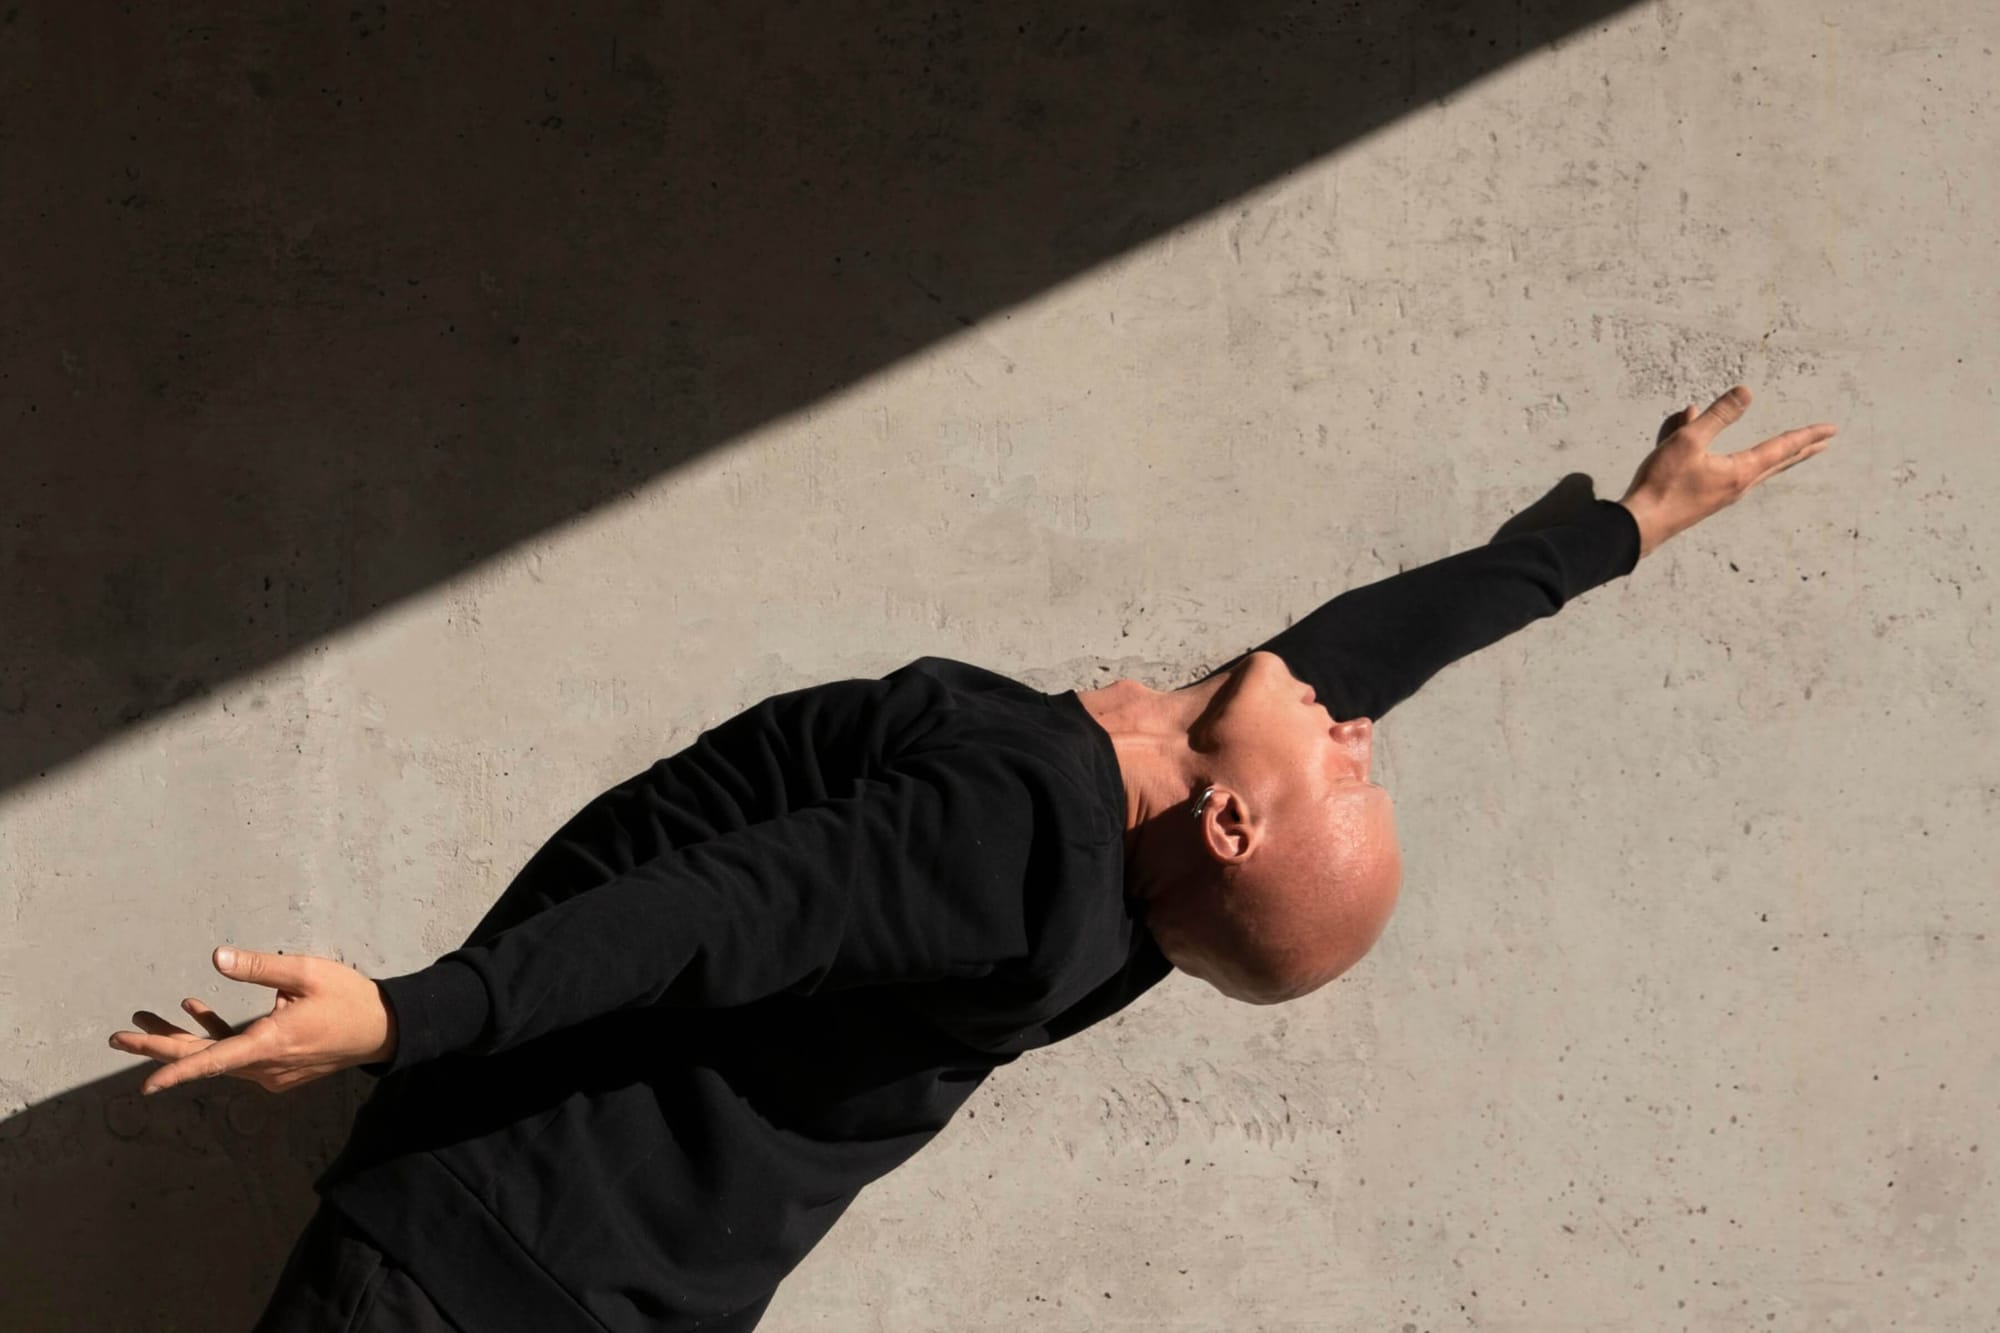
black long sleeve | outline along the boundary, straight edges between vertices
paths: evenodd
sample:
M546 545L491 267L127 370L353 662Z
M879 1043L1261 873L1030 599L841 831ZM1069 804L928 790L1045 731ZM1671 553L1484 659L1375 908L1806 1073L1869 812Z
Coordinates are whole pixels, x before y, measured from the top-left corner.
M978 974L1026 951L1021 885L1034 815L1029 794L1001 762L970 746L912 752L844 795L662 854L605 883L411 973L378 981L398 1020L398 1046L391 1059L360 1068L379 1078L453 1051L491 1056L536 1037L632 1006L730 1007L780 993Z
M1298 678L1310 685L1337 719L1380 718L1446 666L1560 610L1570 599L1633 570L1639 560L1639 531L1632 513L1617 501L1598 499L1576 517L1464 551L1340 594L1253 650L1278 654Z

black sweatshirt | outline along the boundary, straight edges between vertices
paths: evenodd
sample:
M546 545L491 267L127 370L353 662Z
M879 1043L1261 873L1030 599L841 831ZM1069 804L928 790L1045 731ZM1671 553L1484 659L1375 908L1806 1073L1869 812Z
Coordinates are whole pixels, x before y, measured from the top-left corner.
M1124 890L1124 789L1113 743L1072 690L1050 695L974 665L926 656L881 678L838 681L767 698L584 806L529 862L462 946L421 971L380 981L400 1034L393 1060L361 1068L380 1080L317 1188L469 1332L751 1330L779 1285L863 1188L928 1143L992 1070L1115 1014L1171 971ZM1452 661L1489 645L1637 565L1638 527L1623 506L1601 499L1572 519L1464 552L1341 594L1264 643L1341 718L1382 716Z

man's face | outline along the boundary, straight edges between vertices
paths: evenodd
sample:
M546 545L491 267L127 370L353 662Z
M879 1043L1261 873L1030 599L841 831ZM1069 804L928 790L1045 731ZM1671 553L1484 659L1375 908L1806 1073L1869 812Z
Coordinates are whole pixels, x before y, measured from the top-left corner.
M1197 935L1237 941L1217 947L1259 959L1266 978L1256 990L1303 994L1339 974L1365 953L1385 926L1400 887L1401 863L1389 794L1371 779L1372 723L1366 717L1338 723L1276 655L1256 652L1238 664L1212 700L1195 732L1198 748L1217 755L1217 781L1239 794L1248 811L1217 812L1202 836L1232 847L1256 825L1263 839L1235 893L1237 906L1215 920L1190 919L1184 925ZM1251 998L1247 989L1198 961L1189 969L1236 998Z
M1351 818L1376 831L1390 818L1391 803L1388 791L1371 780L1372 720L1363 717L1337 723L1309 686L1297 679L1278 655L1257 651L1238 664L1210 707L1209 734L1215 743L1228 749L1245 778L1278 793L1277 805L1289 808L1296 798L1312 805L1327 801L1342 808L1333 818L1344 823Z

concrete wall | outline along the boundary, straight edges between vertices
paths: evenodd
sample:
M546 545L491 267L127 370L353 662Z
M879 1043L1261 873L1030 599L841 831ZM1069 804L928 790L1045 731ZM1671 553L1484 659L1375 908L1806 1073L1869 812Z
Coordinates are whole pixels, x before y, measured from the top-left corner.
M867 1192L777 1295L768 1330L1976 1330L2000 1323L1994 1183L2000 759L1993 610L1999 18L1984 2L1750 4L1201 7L1079 20L1071 9L740 11L728 22L607 5L544 21L532 6L431 18L395 10L93 17L13 8L4 27L6 328L6 790L0 794L0 1323L11 1329L244 1327L263 1303L364 1082L343 1077L279 1098L225 1079L145 1100L109 1033L195 994L240 1022L269 1003L209 969L215 943L335 956L377 976L412 970L454 946L529 853L587 798L765 694L943 653L1058 690L1126 675L1175 686L1348 587L1478 542L1569 473L1618 496L1666 413L1746 381L1758 398L1725 450L1819 419L1841 424L1834 446L1559 615L1444 673L1380 727L1377 775L1396 796L1407 878L1391 930L1361 967L1302 1003L1254 1010L1175 976L1118 1018L998 1074L930 1149Z

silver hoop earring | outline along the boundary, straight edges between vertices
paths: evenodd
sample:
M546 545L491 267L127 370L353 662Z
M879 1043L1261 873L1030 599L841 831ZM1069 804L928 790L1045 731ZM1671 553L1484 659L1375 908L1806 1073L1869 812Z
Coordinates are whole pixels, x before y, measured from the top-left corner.
M1198 818L1203 814L1203 807L1215 789L1212 785L1203 792L1192 808L1191 813Z

